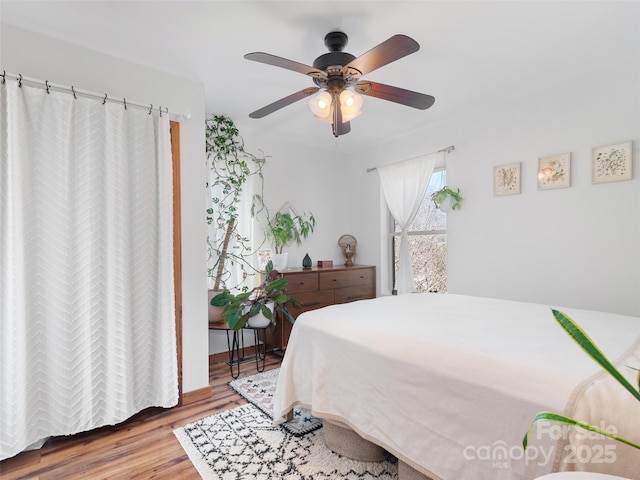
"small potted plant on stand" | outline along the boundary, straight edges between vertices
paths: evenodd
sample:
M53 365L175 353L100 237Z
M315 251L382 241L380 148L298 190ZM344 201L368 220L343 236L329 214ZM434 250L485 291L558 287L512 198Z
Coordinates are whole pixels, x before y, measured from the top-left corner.
M292 241L296 242L298 246L302 244L302 239L306 239L311 232L313 232L316 222L312 213L300 215L278 211L268 222L266 230L266 237L270 240L274 247L275 251L275 255L272 254L272 259L276 269L282 271L286 270L288 258L288 253L283 253L283 248Z
M282 316L293 323L294 319L285 304L290 302L295 308L300 306L296 299L284 293L288 280L279 276L279 272L273 268L273 264L270 260L266 266L265 279L261 284L250 291L234 294L226 289L211 300L212 305L224 308L222 314L230 329L237 331L247 326L258 328L263 328L270 324L275 324L276 318L276 312L280 312Z

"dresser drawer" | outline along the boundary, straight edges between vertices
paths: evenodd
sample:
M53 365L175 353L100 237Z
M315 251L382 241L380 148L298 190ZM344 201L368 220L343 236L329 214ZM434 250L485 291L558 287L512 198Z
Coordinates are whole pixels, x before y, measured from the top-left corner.
M295 308L288 304L287 307L295 319L301 313L334 304L334 290L327 290L325 291L320 291L297 294L292 296L298 300L301 305L301 308Z
M287 280L287 285L285 291L288 294L293 294L303 292L310 292L318 290L318 273L314 272L307 273L285 274L284 276Z
M374 280L373 275L373 269L370 268L349 269L327 272L319 272L319 286L320 290L339 288L357 285L373 284Z
M375 298L375 287L372 283L367 285L359 285L335 289L334 294L334 300L336 304L352 302L352 301Z

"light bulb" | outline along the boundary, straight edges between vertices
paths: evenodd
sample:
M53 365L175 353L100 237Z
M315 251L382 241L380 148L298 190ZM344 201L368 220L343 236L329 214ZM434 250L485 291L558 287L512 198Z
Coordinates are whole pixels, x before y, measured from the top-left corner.
M309 106L310 108L317 118L321 119L321 120L330 122L332 110L331 105L332 99L330 94L326 91L323 91L309 100Z
M357 116L361 113L360 111L363 101L361 96L350 90L345 89L341 92L340 97L341 109L343 122L349 121Z

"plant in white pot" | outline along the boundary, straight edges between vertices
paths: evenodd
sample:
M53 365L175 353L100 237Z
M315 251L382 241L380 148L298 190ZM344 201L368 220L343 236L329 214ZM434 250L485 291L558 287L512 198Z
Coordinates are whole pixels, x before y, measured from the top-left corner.
M207 209L207 220L208 228L207 245L208 253L207 266L209 281L209 321L214 324L223 322L220 309L211 304L211 299L225 288L248 288L242 285L248 276L256 273L251 261L253 253L249 239L240 231L239 224L243 213L242 204L249 196L251 204L249 208L244 208L245 215L252 215L258 209L263 207L261 195L251 195L245 190L250 179L254 177L260 182L258 190L262 190L262 169L265 159L245 151L243 139L233 121L226 115L212 115L205 123L207 161L210 172L209 181L207 185L210 196L210 203Z
M287 279L280 276L278 271L273 268L273 264L270 260L266 266L265 279L261 284L250 291L234 294L227 289L214 297L211 302L213 305L223 308L223 317L231 329L236 331L248 326L258 328L262 328L275 323L277 317L276 312L280 312L282 316L293 323L294 319L285 304L290 304L299 309L300 305L296 299L284 293L287 283Z
M275 251L275 255L271 254L275 269L282 271L286 270L288 258L288 254L283 251L284 247L294 241L299 246L304 238L305 240L312 231L313 233L316 223L312 213L299 215L292 213L284 213L278 210L273 217L269 219L266 229L266 238L273 244Z
M446 213L451 210L460 209L463 198L460 194L460 190L459 188L455 191L446 186L446 185L439 190L432 193L431 198L436 208L437 208Z

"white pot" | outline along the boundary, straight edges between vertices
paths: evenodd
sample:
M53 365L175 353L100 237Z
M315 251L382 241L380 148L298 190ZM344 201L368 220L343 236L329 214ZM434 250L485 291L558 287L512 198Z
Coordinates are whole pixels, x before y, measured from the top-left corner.
M288 253L276 254L271 253L271 259L273 264L273 268L278 271L282 272L287 270L288 257Z
M256 315L249 318L247 322L247 326L254 328L263 328L268 327L271 321L268 319L261 312ZM274 302L267 302L266 306L273 314L274 308Z
M453 199L451 196L447 195L447 196L443 202L441 203L440 210L445 213L449 213L452 209Z

